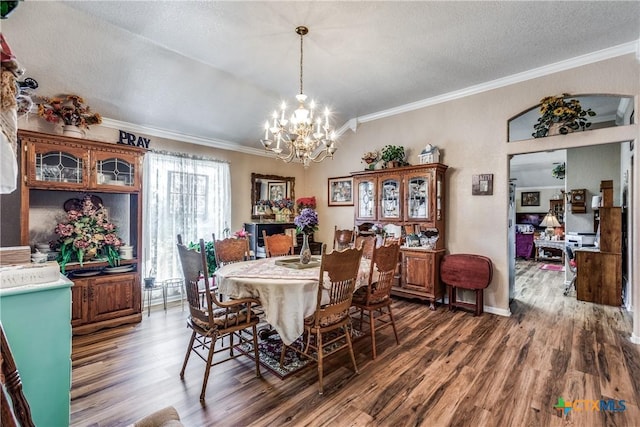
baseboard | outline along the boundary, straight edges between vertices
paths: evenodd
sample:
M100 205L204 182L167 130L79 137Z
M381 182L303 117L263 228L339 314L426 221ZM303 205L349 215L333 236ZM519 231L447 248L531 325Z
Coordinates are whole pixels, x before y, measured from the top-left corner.
M640 345L640 336L636 335L633 332L630 338L630 341L635 344Z
M484 305L483 307L483 311L488 313L495 314L500 316L509 317L511 316L511 312L510 309L506 309L498 308L491 306ZM444 295L444 306L448 305L448 295ZM462 302L473 303L475 303L475 301L468 301L463 299Z
M484 312L485 312L502 316L506 317L510 317L511 313L510 309L504 309L485 305L484 308Z

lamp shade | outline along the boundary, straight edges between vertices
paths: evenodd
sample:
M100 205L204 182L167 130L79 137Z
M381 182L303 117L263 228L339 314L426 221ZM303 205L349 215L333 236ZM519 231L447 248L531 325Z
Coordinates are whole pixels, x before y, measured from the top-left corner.
M543 219L541 223L539 225L542 227L560 227L561 225L556 217L553 213L548 213Z

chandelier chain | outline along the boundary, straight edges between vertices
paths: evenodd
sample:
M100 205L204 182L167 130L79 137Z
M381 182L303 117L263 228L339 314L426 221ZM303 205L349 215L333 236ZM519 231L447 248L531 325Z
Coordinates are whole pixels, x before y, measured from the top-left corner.
M303 94L303 40L304 34L300 34L300 94Z

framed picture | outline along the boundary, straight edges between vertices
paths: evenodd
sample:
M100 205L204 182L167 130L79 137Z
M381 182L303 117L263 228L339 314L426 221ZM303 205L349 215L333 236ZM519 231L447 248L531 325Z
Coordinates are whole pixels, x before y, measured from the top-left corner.
M479 175L472 175L472 195L493 195L493 174L481 174Z
M540 206L540 192L522 192L521 195L521 206Z
M353 177L337 177L328 179L328 206L354 206L353 193Z
M286 198L286 182L268 182L268 188L269 200L276 201Z

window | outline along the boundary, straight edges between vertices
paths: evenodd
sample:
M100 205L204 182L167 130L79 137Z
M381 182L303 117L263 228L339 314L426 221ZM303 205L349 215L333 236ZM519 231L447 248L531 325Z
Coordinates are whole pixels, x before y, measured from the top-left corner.
M176 248L177 235L181 234L185 243L196 242L201 238L207 241L212 239L212 233L221 236L225 228L229 227L231 220L231 192L229 164L221 161L189 157L184 155L151 152L145 155L144 184L143 248L144 252L142 277L149 277L153 274L156 278L156 282L174 278L182 278L182 272Z
M184 209L184 194L193 194L193 198L195 203L192 214L199 218L206 219L208 202L208 177L205 175L200 175L189 173L171 171L169 174L169 193L168 197L169 203L169 210L171 214L176 214Z

